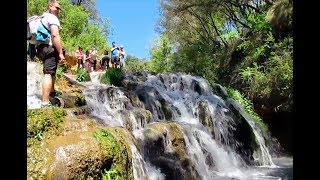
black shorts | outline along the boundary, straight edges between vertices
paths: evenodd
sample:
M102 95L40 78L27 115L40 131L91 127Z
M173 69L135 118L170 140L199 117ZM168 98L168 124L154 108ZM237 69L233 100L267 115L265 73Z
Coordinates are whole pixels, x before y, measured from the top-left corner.
M119 65L120 63L120 58L118 56L114 56L113 58L112 56L112 63L115 64Z
M83 64L83 60L81 59L76 60L78 61L78 64Z
M91 66L92 67L96 67L97 61L98 60L90 60Z
M55 75L56 73L57 67L59 60L59 55L57 49L52 46L45 44L39 44L41 45L37 46L37 57L41 60L43 61L43 73L46 74L50 74Z
M109 66L109 64L110 58L108 56L104 56L102 59L102 64L103 68L105 65Z

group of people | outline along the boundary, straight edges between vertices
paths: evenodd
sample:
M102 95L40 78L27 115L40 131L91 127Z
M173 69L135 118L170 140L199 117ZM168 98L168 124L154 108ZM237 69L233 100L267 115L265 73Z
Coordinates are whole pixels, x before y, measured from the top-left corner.
M42 98L41 107L47 107L56 106L52 100L57 96L55 89L56 72L57 70L58 64L64 64L65 60L65 56L64 51L62 45L62 40L60 34L61 27L59 18L58 17L61 10L61 3L56 0L49 0L47 7L47 11L43 13L42 18L42 25L49 30L50 34L49 41L43 42L36 46L36 55L43 63L43 73L44 75L42 83ZM111 58L109 57L107 49L104 51L102 57L99 56L95 46L94 46L83 54L83 50L80 46L75 54L78 59L78 64L83 67L87 66L88 71L97 71L97 61L99 60L102 69L108 68L110 62L112 67L120 68L125 66L124 57L125 53L122 46L118 47L116 46L115 42L112 42L111 54Z
M64 64L65 60L65 52L62 46L62 40L60 34L61 27L60 22L58 16L61 10L61 3L56 0L49 0L47 7L47 11L43 13L42 18L42 24L45 28L49 30L50 34L49 40L45 42L42 42L36 46L36 55L43 63L43 71L44 77L42 83L42 98L41 107L46 107L57 106L52 101L57 95L55 88L56 73L58 64ZM87 72L98 71L97 64L99 61L100 69L98 70L104 70L110 67L121 68L125 66L124 58L125 56L124 46L117 47L115 42L112 42L111 57L109 57L109 51L105 49L100 57L97 50L96 46L92 46L92 48L83 53L83 48L79 47L75 53L75 55L78 61L78 69L81 67L86 69Z
M79 46L75 53L75 57L77 58L77 69L83 68L88 72L98 71L102 71L108 69L109 67L120 68L124 67L125 65L124 59L125 55L124 46L117 47L115 43L116 42L112 42L111 55L111 59L109 56L109 52L108 50L104 50L101 56L98 55L98 52L95 45L89 50L86 50L85 54L84 52L83 54L83 48Z

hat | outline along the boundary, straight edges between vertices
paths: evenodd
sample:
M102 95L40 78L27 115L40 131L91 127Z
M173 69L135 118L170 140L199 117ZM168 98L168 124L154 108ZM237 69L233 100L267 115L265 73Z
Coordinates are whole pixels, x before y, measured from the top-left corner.
M123 44L122 46L121 44L120 48L124 48Z

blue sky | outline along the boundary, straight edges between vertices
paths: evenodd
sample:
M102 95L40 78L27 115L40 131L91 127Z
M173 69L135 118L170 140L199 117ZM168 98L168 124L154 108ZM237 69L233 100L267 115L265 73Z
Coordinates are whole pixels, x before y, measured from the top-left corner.
M158 6L159 8L158 0L97 0L97 9L99 13L100 17L105 18L105 17L109 18L111 22L111 26L113 30L113 34L109 34L108 41L111 47L111 42L115 41L118 46L123 45L127 55L133 55L140 58L150 59L149 48L152 44L153 40L157 37L157 33L155 31L155 26L159 13Z

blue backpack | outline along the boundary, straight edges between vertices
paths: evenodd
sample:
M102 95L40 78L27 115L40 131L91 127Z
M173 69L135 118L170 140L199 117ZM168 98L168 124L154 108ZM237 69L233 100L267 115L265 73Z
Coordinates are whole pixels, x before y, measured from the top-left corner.
M32 60L34 60L34 58L36 55L36 46L44 42L46 42L49 40L50 36L50 31L43 25L42 20L43 16L39 16L35 15L27 19L27 33L28 49L27 53Z
M29 18L28 17L27 24L27 40L29 44L33 44L36 45L48 41L50 37L50 30L45 27L42 22L42 20L43 16L38 16L36 15Z

